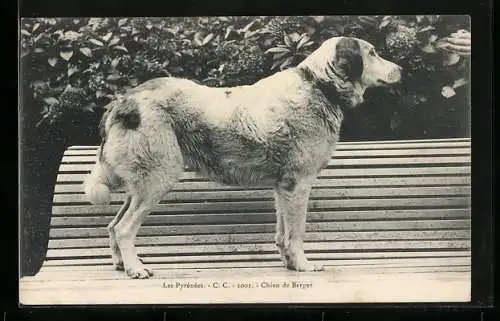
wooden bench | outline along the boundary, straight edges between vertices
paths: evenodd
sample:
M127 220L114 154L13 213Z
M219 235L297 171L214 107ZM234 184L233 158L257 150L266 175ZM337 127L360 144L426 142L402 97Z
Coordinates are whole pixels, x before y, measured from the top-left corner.
M446 139L441 140L390 141L340 143L334 157L316 180L310 200L305 248L309 259L320 262L327 267L323 272L299 273L282 269L274 243L275 217L272 190L268 187L243 189L221 185L204 179L191 172L185 172L181 181L154 210L140 229L137 240L138 254L157 272L152 280L129 280L122 272L113 271L108 244L106 226L118 210L124 194L113 194L111 206L89 205L83 193L81 183L95 161L96 146L72 146L64 153L55 188L48 251L42 268L36 276L23 278L20 283L20 297L23 304L70 303L157 303L314 302L376 302L467 301L470 287L470 139ZM286 290L267 287L266 283L294 281L310 284L309 289ZM175 289L177 282L201 283L203 289ZM225 282L234 288L226 290L216 287Z

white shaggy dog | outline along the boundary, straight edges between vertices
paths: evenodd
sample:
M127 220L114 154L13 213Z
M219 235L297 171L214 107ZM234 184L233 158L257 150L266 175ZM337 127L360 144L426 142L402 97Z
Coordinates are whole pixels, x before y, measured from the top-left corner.
M128 196L123 206L108 227L115 269L126 271L131 278L149 278L153 271L143 264L136 254L135 237L146 215L176 183L186 164L212 180L233 185L269 184L274 187L277 222L275 241L285 267L300 271L315 271L323 268L306 260L303 248L307 207L312 181L328 162L338 139L344 109L354 107L362 101L366 88L397 83L401 77L401 67L378 56L371 44L357 38L335 37L326 41L297 67L279 72L252 85L229 88L211 88L197 84L189 80L170 77L152 79L131 90L124 96L110 103L102 122L103 130L98 162L85 182L85 191L92 203L101 204L109 202L111 190L125 189Z

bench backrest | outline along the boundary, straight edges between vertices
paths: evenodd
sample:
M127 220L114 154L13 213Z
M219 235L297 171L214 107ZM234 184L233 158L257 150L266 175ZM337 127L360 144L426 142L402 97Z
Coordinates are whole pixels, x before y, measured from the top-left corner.
M397 260L405 266L422 257L430 257L458 267L467 265L470 249L470 139L465 139L340 143L334 157L316 180L310 199L305 248L309 258L328 264L355 262L362 264L376 264L381 260ZM271 266L280 264L274 242L275 220L273 194L269 187L242 189L207 181L191 172L185 172L180 182L153 211L139 231L137 242L139 255L148 263L170 268L199 268ZM113 194L111 206L90 206L80 185L95 161L97 146L72 146L64 153L55 188L49 243L45 266L72 266L111 265L106 226L118 210L124 197L122 193Z

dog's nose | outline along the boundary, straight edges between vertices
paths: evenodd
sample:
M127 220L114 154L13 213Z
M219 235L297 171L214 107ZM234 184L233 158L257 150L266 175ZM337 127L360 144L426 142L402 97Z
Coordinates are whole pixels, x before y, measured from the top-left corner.
M391 81L392 82L399 82L402 80L403 74L403 69L401 66L397 65L396 65L394 69L389 73L388 77Z

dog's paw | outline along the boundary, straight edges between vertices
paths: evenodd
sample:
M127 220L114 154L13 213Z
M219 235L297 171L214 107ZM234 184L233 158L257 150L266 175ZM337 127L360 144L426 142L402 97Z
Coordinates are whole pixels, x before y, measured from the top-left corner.
M118 271L123 271L125 270L124 267L123 261L117 261L119 262L114 262L113 265L114 269Z
M297 271L302 272L306 272L323 271L324 269L323 265L318 264L308 261L304 261L293 265L287 265L288 269Z
M131 268L127 268L126 272L129 277L133 279L146 279L154 275L153 270L144 265L141 264Z
M113 261L113 266L115 270L120 271L125 271L125 269L124 264L122 260L114 262ZM143 259L140 257L137 258L140 263L144 263Z

